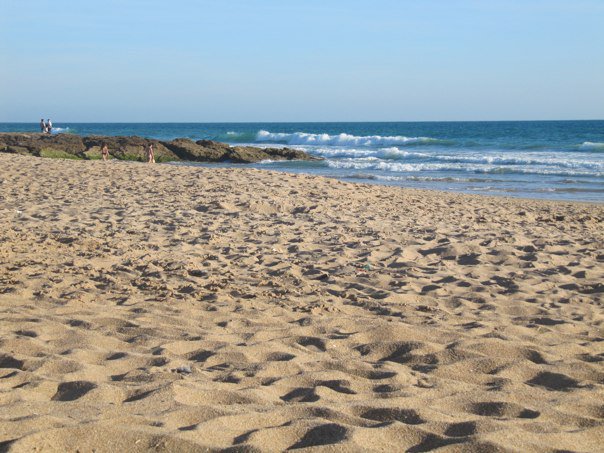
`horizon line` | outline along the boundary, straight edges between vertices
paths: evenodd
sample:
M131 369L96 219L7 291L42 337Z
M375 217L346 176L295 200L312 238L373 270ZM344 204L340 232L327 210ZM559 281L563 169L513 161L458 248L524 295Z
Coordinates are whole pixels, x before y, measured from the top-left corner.
M320 123L327 124L340 124L345 123L349 124L356 123L462 123L466 122L481 123L508 122L555 122L604 121L604 118L593 118L591 119L527 119L521 120L515 119L493 120L375 120L361 121L357 120L351 121L339 121L335 120L325 121L73 121L65 120L55 121L55 124L61 123L82 124L289 124L316 124ZM0 121L0 124L39 124L39 121Z

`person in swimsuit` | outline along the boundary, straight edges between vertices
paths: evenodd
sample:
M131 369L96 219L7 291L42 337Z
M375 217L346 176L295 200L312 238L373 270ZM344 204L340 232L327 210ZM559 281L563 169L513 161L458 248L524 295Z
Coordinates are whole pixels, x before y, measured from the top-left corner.
M153 144L149 144L147 147L147 155L148 163L155 163L154 154Z
M40 128L42 133L46 133L47 131L46 126L43 119L41 119L40 122Z
M50 119L48 119L46 125L47 133L51 134L52 132L52 127L53 127Z
M106 145L104 142L101 148L102 158L105 162L107 159L109 154L108 149L107 143Z

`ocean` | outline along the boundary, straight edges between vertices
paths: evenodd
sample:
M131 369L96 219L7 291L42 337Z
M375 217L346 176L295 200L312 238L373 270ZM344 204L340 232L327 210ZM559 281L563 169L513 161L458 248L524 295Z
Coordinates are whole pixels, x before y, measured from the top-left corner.
M361 123L92 123L55 123L55 133L114 135L135 135L166 140L181 137L216 140L236 145L249 145L267 147L285 146L302 149L325 160L312 162L261 162L253 167L288 172L315 174L350 181L490 195L598 202L604 202L604 120L588 121L514 121L492 122L383 122ZM38 132L38 123L0 123L0 132L25 131Z

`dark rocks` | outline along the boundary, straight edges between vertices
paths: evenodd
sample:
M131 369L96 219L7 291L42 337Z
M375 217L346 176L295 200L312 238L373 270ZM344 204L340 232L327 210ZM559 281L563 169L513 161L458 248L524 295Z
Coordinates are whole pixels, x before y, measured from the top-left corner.
M169 142L165 142L165 145L175 153L181 160L192 161L217 162L226 160L224 157L227 151L230 147L228 145L220 143L208 141L203 141L205 145L200 145L200 144L188 139L176 139Z
M91 136L87 137L81 137L86 148L85 158L92 159L97 159L101 157L100 150L103 144L107 145L111 156L117 159L123 160L146 161L146 154L145 150L148 144L153 144L155 158L157 162L164 162L180 160L174 153L158 141L135 136L122 137L96 136Z
M103 144L107 144L111 157L122 160L146 161L145 147L152 142L157 162L178 161L215 162L251 163L266 160L318 160L304 152L288 148L280 148L232 147L227 144L206 140L193 141L189 139L180 138L170 141L162 141L133 136L122 137L102 136L89 136L83 137L73 134L65 134L49 135L37 133L0 133L0 152L4 152L45 157L83 159L101 159L101 154L100 150Z
M200 140L196 142L186 139L176 139L170 142L162 142L165 146L171 150L182 160L212 162L250 163L265 160L313 160L315 159L302 151L286 148L268 148L246 147L239 146L233 147L223 143L206 140Z
M10 152L22 154L30 154L38 156L50 155L55 152L66 153L75 156L79 155L86 149L80 136L64 134L57 135L33 134L16 134L4 133L0 135L0 151Z
M234 147L229 150L229 160L233 162L243 163L256 162L263 160L317 160L306 153L302 151L288 148L268 148L262 149L254 147Z

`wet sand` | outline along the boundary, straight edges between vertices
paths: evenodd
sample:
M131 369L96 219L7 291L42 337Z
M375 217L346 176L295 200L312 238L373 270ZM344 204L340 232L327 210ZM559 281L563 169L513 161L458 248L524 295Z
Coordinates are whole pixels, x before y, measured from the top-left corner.
M118 162L52 160L0 154L0 451L267 451L428 451L601 451L604 434L604 205L495 198L346 183L325 178L245 169L220 169Z

